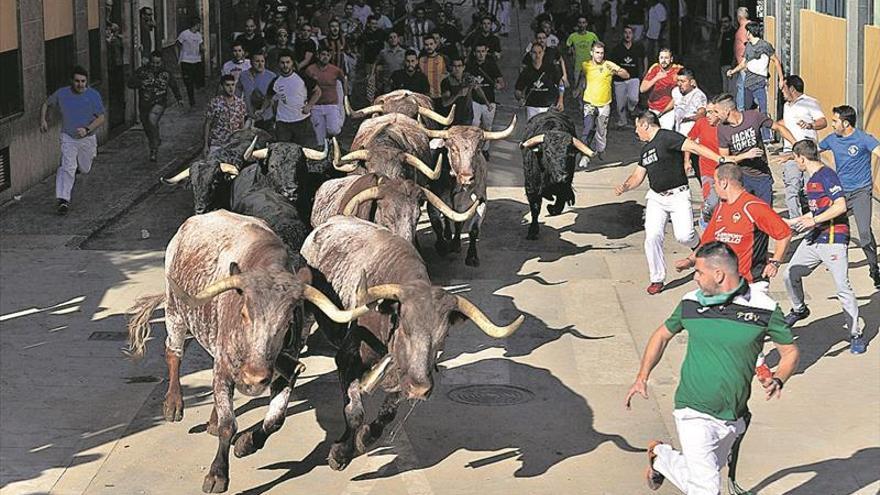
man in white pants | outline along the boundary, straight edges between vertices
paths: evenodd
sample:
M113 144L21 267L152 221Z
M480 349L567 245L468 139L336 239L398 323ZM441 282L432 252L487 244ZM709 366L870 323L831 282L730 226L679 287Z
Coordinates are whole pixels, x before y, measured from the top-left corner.
M650 188L646 195L645 226L646 237L644 245L649 269L650 283L646 291L653 296L663 290L666 272L663 244L667 220L671 219L676 240L692 249L698 247L699 239L695 231L687 176L684 170L684 152L694 153L720 163L724 163L724 158L707 148L675 132L660 128L658 116L647 109L635 119L636 135L644 144L638 165L629 177L615 188L615 195L620 195L639 186L647 175Z
M759 378L768 399L780 397L783 386L796 369L799 356L790 328L785 324L780 308L767 294L750 286L739 276L737 256L730 247L718 240L701 246L696 255L695 281L700 289L685 295L672 314L651 336L646 346L638 374L625 399L625 407L630 410L632 398L637 394L648 397L647 384L650 374L662 357L665 349L674 336L684 330L688 332L687 350L675 396L674 417L682 451L674 450L671 445L655 440L648 444L649 466L645 473L646 483L651 490L657 490L666 478L686 495L719 495L721 491L720 472L738 435L744 431L756 360L768 335L781 356L775 374Z
M93 160L97 152L97 143L94 131L105 122L105 112L100 95L96 90L88 87L88 73L82 66L76 66L72 71L72 81L70 86L63 87L54 92L41 107L41 120L40 127L42 132L48 132L47 111L49 106L58 107L62 118L61 137L61 160L56 176L56 185L57 211L59 215L67 215L76 173L86 174L90 171Z
M474 49L474 58L468 62L466 71L473 76L486 98L486 102L480 102L475 99L472 103L473 109L473 118L472 125L488 131L492 130L497 107L495 96L495 90L504 90L505 82L494 58L488 58L489 48L485 43L478 43ZM485 158L489 158L490 140L484 140L482 151Z
M336 66L330 63L331 55L330 51L325 45L318 50L317 62L305 68L305 74L313 79L321 90L321 94L312 110L310 118L315 134L318 145L321 146L327 138L337 136L341 131L343 123L339 109L339 99L338 84L342 83L344 89L347 84L347 79L342 70Z

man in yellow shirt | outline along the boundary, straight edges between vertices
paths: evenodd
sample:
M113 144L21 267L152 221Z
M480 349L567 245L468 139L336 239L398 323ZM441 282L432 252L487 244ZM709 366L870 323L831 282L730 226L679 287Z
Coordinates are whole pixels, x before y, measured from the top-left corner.
M597 40L593 45L591 51L591 59L583 62L581 70L576 87L576 91L583 89L584 113L584 120L583 141L592 147L601 161L606 146L606 136L612 101L612 80L615 75L624 80L630 77L627 71L611 61L605 60L605 44ZM579 168L586 168L587 163L584 156L579 164ZM591 145L592 133L595 137L595 144Z

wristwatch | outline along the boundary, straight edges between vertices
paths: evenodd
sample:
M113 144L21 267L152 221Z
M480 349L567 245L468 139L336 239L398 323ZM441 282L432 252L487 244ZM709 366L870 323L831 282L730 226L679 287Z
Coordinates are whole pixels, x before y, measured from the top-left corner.
M781 261L779 260L771 259L767 262L773 265L777 268L779 268L781 264Z
M777 377L773 377L772 380L774 382L777 384L779 390L782 390L784 386L784 382L779 378Z
M718 163L719 165L723 164L728 163L728 162L725 156L721 155L719 155L720 157Z

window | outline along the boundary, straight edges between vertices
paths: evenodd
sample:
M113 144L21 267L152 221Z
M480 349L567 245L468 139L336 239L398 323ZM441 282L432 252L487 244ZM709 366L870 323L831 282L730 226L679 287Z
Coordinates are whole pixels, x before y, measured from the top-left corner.
M45 53L46 85L47 95L50 95L59 88L69 83L71 75L70 73L75 63L74 37L72 35L61 37L45 42Z
M99 82L102 78L101 53L101 44L102 40L101 36L100 29L91 29L89 32L89 78L90 84L92 83Z
M22 112L24 108L22 78L22 70L19 46L17 0L0 0L0 68L0 88L4 88L0 93L0 119Z
M816 11L822 13L839 17L846 17L846 0L816 0Z

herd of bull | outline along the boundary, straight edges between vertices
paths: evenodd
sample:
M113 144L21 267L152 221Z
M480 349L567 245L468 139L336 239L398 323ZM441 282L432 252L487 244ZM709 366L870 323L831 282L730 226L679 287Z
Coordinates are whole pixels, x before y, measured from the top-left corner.
M213 408L207 431L220 439L218 449L201 489L216 494L228 489L230 447L238 458L253 454L282 426L295 380L305 367L299 360L313 319L337 352L335 359L343 392L346 430L331 448L327 463L339 471L380 437L404 400L427 400L433 389L432 375L450 327L467 318L493 339L508 337L524 322L522 314L507 326L496 326L475 304L432 283L419 249L416 229L425 201L439 254L459 251L462 228L470 235L465 264L479 266L477 242L487 206L488 163L480 151L484 141L506 139L514 132L516 117L504 131L485 131L473 126L449 125L454 109L447 118L433 111L429 98L402 90L378 97L370 107L349 114L370 117L360 125L349 152L343 155L335 139L320 151L290 143L274 142L260 129L241 129L225 147L194 163L167 183L192 182L195 215L185 221L167 246L165 261L166 292L139 299L129 322L129 353L136 358L143 356L150 332L150 314L164 302L169 383L163 406L166 421L180 421L184 415L179 372L186 334L190 334L213 356ZM547 209L552 216L575 200L571 183L578 155L593 154L575 135L574 124L562 113L550 112L531 118L522 145L525 185L532 217L527 238L536 240L541 199L555 200ZM232 401L234 390L253 397L262 393L270 388L270 403L265 419L238 434ZM388 394L374 421L366 422L362 396L380 388Z

